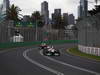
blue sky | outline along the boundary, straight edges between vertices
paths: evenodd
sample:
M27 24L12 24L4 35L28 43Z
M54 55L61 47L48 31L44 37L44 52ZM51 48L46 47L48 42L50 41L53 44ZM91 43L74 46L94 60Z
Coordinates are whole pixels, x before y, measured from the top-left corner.
M25 15L29 15L33 12L37 10L38 11L42 10L41 9L41 2L46 1L49 3L49 8L50 14L53 13L54 9L59 8L63 9L62 10L62 13L69 13L69 14L73 13L77 19L77 11L78 9L77 8L79 4L79 1L81 0L10 0L10 3L13 4L17 5L18 6L22 9L21 14ZM94 4L94 2L94 0L88 0L92 2L93 2L93 3L89 3L89 9L92 9Z

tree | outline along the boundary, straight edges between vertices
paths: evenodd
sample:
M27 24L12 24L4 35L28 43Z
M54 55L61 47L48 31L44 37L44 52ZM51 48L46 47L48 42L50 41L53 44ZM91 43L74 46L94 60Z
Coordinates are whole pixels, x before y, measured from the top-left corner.
M89 11L88 11L91 16L96 15L94 14L100 13L100 5L96 5L95 8Z
M14 20L15 21L19 21L19 12L21 11L19 7L15 6L13 3L11 6L7 11L7 19Z
M36 11L32 13L31 17L31 21L36 23L36 21L39 27L43 27L44 23L42 19L42 16L39 11Z
M31 15L32 21L36 21L41 19L41 16L39 11L34 11L36 12L32 13L32 17Z

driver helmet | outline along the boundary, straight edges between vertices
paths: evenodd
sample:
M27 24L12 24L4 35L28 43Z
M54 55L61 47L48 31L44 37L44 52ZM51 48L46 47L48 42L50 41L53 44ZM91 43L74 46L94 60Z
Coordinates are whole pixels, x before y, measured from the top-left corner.
M46 45L46 43L42 43L42 45Z
M51 48L53 49L55 47L52 46Z
M50 47L51 46L47 46L48 50Z

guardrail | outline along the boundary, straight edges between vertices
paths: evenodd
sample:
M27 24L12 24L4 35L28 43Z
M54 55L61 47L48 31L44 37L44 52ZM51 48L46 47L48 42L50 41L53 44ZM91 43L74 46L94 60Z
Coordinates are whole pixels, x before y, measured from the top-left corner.
M99 56L100 56L100 48L96 47L91 47L80 45L78 45L78 48L81 52L94 55Z
M19 47L28 46L37 45L41 44L42 41L38 41L36 42L23 42L11 43L0 43L0 49L9 48ZM71 43L78 43L78 40L48 40L50 41L45 41L45 43L50 44L58 44Z

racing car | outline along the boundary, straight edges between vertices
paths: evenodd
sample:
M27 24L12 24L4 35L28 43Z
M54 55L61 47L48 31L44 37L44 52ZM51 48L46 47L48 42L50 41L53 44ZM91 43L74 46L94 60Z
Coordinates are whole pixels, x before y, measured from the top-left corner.
M45 43L41 43L41 46L40 44L39 49L43 49L47 47L47 44Z
M43 55L50 56L60 56L60 51L53 48L53 45L52 47L48 46L44 49L43 50Z

